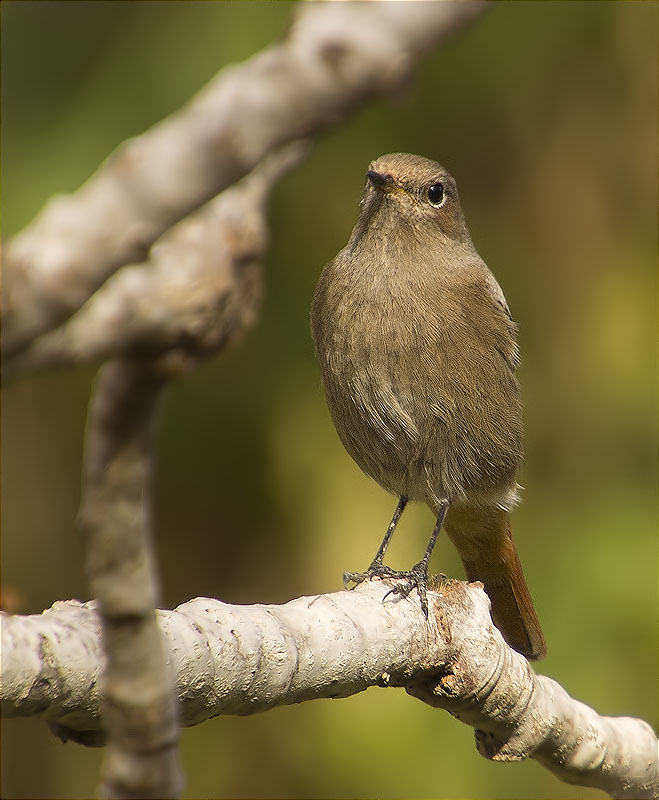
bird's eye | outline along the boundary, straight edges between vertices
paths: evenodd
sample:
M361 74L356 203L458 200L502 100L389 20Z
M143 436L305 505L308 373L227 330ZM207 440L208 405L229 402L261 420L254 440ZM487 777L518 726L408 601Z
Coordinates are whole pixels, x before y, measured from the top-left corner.
M438 207L442 205L445 196L444 187L443 183L434 183L428 190L428 198L431 205Z

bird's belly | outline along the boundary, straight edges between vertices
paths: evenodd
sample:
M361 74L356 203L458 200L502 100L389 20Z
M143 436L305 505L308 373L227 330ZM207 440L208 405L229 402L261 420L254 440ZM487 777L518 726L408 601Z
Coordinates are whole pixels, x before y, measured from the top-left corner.
M414 420L396 397L391 385L385 382L373 385L366 374L354 373L346 382L331 378L325 381L325 387L329 409L338 433L346 449L362 470L387 490L395 494L418 500L425 500L424 486L418 468L418 452L419 432Z
M413 347L395 348L393 337L381 336L384 346L365 345L368 336L360 337L358 327L352 325L350 339L336 342L335 359L329 351L322 370L328 406L339 436L349 453L363 471L390 492L420 501L427 501L429 480L426 456L429 446L438 449L428 441L429 430L435 438L442 433L435 420L428 419L428 397L416 373L419 356ZM415 382L409 380L412 366L415 370ZM438 487L441 496L447 495L442 487Z
M352 325L350 338L335 341L336 349L329 348L321 368L330 412L343 444L362 470L390 492L435 505L444 497L453 502L475 501L510 506L514 501L516 470L521 457L521 423L515 424L510 409L519 398L506 398L504 405L496 406L486 394L487 403L479 401L485 387L461 384L455 377L461 369L449 352L435 346L429 356L426 337L417 342L410 337L399 347L394 347L392 338L380 337L385 346L377 348L359 336L359 329ZM435 366L435 372L426 367L430 362Z

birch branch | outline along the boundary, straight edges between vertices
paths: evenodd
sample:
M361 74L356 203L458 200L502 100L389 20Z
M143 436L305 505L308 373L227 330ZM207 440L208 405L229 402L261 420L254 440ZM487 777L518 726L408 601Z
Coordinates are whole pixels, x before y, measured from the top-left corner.
M34 222L7 245L4 261L3 357L8 360L38 336L54 328L82 306L106 279L124 265L144 261L153 242L170 227L250 171L271 151L290 141L318 134L341 121L372 97L394 93L408 80L422 55L456 29L480 15L487 6L486 0L452 1L432 3L333 2L300 4L294 13L292 25L284 39L240 65L224 69L182 109L120 147L75 194L51 199Z
M443 708L475 729L479 753L494 760L533 758L566 782L597 787L620 799L659 797L657 739L649 725L639 719L604 717L571 697L553 680L534 673L525 659L507 646L489 618L489 602L480 585L446 580L429 593L430 615L426 622L416 598L381 600L390 583L375 580L348 591L294 600L284 605L233 606L201 597L170 611L157 612L175 679L182 725L195 725L220 714L249 714L320 697L346 697L373 686L402 687L432 706ZM3 661L2 702L4 716L39 716L58 723L62 730L100 732L97 678L103 659L98 633L99 626L95 603L57 603L42 615L3 617L2 634Z

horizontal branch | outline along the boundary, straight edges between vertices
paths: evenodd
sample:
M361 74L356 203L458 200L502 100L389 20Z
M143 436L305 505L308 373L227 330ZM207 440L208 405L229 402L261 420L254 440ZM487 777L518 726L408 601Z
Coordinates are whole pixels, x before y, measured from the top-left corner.
M248 714L319 697L346 697L372 686L400 686L431 705L445 709L476 729L479 753L494 760L536 759L564 781L597 787L616 797L653 797L659 793L657 739L649 725L639 719L604 717L572 698L553 680L535 674L525 659L508 647L489 618L489 602L480 585L446 580L429 593L430 616L426 622L415 594L405 601L397 597L381 602L389 584L375 580L348 591L297 599L283 605L231 606L212 599L197 598L171 611L158 611L176 681L182 725L194 725L220 714ZM87 743L98 743L100 735L98 676L101 666L98 619L94 604L69 601L36 616L2 616L2 710L4 716L40 716Z
M144 261L152 244L170 227L252 170L267 154L286 143L320 133L341 120L372 97L393 92L405 82L424 53L458 27L481 14L487 1L434 3L308 3L296 7L293 24L283 39L240 65L224 69L184 107L139 136L122 144L75 194L53 198L28 228L10 241L3 256L4 289L3 355L11 358L35 338L60 324L85 302L121 266Z

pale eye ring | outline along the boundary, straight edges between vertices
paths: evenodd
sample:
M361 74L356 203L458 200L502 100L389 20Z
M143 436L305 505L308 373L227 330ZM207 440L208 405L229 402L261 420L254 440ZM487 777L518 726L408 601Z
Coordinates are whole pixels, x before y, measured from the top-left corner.
M444 183L438 182L430 186L427 193L430 204L436 207L438 207L442 205L445 199Z

